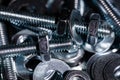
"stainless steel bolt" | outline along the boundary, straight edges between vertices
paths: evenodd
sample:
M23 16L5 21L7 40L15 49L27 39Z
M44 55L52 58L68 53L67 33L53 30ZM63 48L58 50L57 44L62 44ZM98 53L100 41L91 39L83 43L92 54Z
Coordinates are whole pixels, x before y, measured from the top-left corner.
M6 73L4 73L7 80L18 80L17 77L16 73L15 72L15 67L14 69L15 65L14 67L14 62L12 57L8 57L4 59L3 64L5 72Z

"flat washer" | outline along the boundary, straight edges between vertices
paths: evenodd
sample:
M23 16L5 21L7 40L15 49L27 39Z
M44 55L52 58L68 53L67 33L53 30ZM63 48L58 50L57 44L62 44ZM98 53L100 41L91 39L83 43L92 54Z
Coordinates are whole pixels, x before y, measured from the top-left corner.
M113 60L117 58L120 58L120 55L118 54L112 53L114 54L109 54L102 56L99 58L98 59L95 63L92 69L92 73L93 75L92 76L94 80L105 80L103 76L105 76L103 74L103 70L108 63ZM98 75L99 75L99 76L98 77Z

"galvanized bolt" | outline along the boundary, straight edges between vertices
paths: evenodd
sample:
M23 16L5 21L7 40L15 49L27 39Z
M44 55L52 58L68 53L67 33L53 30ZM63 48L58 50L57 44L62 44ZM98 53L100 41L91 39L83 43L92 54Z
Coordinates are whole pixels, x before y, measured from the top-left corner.
M108 1L104 0L92 0L96 6L97 4L98 6L103 14L104 14L104 16L109 23L115 26L112 28L114 29L116 34L119 34L120 28L120 21L116 14L115 13L113 9L112 7L111 9L111 5L113 4L108 5L110 4L106 2Z
M87 35L88 33L88 25L87 27L86 23L82 22L83 23L76 23L71 26L76 27L76 31L80 36L80 34L83 35ZM109 35L111 33L112 29L111 30L109 25L106 26L100 26L98 29L98 36L99 38L103 38L107 35Z
M26 25L32 25L36 26L34 25L38 26L38 25L42 27L48 28L49 30L49 28L54 29L55 27L54 28L55 24L55 18L46 16L44 16L36 14L31 14L27 13L17 12L15 11L1 6L0 9L0 17L1 15L0 19L11 22L12 23L17 25L21 24L19 25L23 24L22 25L28 24Z
M30 46L27 42L27 44L16 45L12 45L2 46L0 48L0 55L3 57L14 56L12 57L19 55L19 54L22 55L23 53L23 55L27 54L36 53L37 51L36 46L35 45L31 45L30 43Z
M15 72L15 67L14 69L15 65L14 67L14 62L12 57L8 57L4 59L3 64L5 72L6 73L4 73L7 80L18 80L17 77L16 73Z
M3 61L3 64L5 72L6 73L7 71L7 74L6 79L11 80L17 80L17 77L14 71L13 64L12 66L13 62L13 58L11 57L7 57L9 58L5 58ZM7 45L8 43L8 41L6 31L6 27L4 23L2 22L0 22L0 46ZM1 74L2 74L2 73L1 72Z

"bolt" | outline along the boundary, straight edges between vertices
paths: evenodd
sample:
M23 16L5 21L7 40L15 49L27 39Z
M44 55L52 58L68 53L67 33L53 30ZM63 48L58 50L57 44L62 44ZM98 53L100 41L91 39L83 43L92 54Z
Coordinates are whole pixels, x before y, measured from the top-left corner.
M28 45L13 45L1 46L0 50L0 54L4 59L5 57L3 64L4 62L3 66L4 64L4 68L7 74L6 73L7 77L6 75L7 80L17 80L17 77L14 68L15 70L14 66L15 68L14 64L13 57L16 56L24 54L29 54L36 53L36 47L31 45L31 46L27 44Z
M42 27L48 28L49 30L49 28L54 29L55 27L55 18L46 16L44 16L36 14L24 13L15 11L1 6L0 9L0 17L1 15L0 19L10 22L14 24L19 25L19 24L22 25L20 24L25 25L25 24L28 25L33 25L36 26L34 25L38 26L38 25Z
M79 11L81 16L83 16L85 13L86 8L86 4L85 4L84 0L74 0L74 9L75 9Z
M50 51L53 57L58 58L56 59L60 59L64 61L70 65L70 66L74 66L78 65L80 59L83 57L84 53L83 49L78 47L71 41L71 42L62 43L58 44L59 43L55 44L51 44L49 45L50 47Z
M35 53L37 52L36 47L35 45L30 44L26 43L28 44L15 45L11 45L3 46L0 47L0 55L3 57L13 56L13 57L20 54L20 55L24 54L28 54Z
M83 23L76 23L72 25L72 26L76 28L77 29L75 29L78 34L81 35L79 34L86 35L88 34L88 25L87 27L86 23L82 22ZM110 34L112 30L111 30L109 25L107 26L100 26L98 29L98 37L100 38L104 38L105 36Z
M5 42L7 42L6 35L6 28L5 30L6 26L3 24L5 23L0 22L0 46L8 44ZM0 56L0 69L1 79L3 75L2 74L2 58Z
M30 46L26 47L28 46L20 45L22 46L16 45L10 45L6 46L8 43L6 32L5 27L7 27L3 24L5 23L0 23L0 44L1 42L0 46L1 44L0 48L1 46L0 50L0 54L2 58L5 57L4 62L3 60L3 64L6 76L7 80L17 80L17 76L14 69L15 69L13 64L14 62L12 57L16 55L18 55L18 53L21 53L24 52L22 53L27 52L25 53L29 52L32 52L33 49L33 53L35 49L36 51L36 47Z
M6 31L6 27L4 23L2 22L0 22L0 46L5 45L9 44L8 43L8 40L6 36L7 36Z
M116 14L115 13L113 9L112 7L111 9L111 5L113 4L108 5L110 4L106 2L108 1L104 0L93 0L93 1L97 6L98 4L99 9L100 8L104 15L106 19L109 23L113 23L113 21L115 26L112 28L115 29L115 33L118 34L119 34L120 28L119 29L120 25L120 21ZM108 16L109 16L109 17L108 18Z
M12 57L7 57L9 58L5 58L3 62L4 69L5 71L5 75L7 79L8 80L17 80L17 76L15 72L15 67L14 69L15 65L14 67L14 62Z
M9 80L17 80L17 77L13 69L14 69L12 64L13 62L13 58L11 57L7 58L3 61L3 63L4 69L6 70L5 73L7 73L6 79L7 78ZM8 41L6 31L6 27L4 23L2 22L0 22L0 46L5 45L9 44L8 43ZM4 61L5 61L5 62L4 63ZM2 74L2 73L1 72L1 74Z

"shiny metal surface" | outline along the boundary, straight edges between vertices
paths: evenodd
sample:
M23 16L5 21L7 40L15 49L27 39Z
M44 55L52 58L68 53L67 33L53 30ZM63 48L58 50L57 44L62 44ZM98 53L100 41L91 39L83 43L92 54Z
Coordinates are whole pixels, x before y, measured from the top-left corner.
M43 62L38 64L38 65L35 70L33 74L33 80L45 80L45 76L49 75L53 75L51 74L56 70L62 73L62 74L66 71L70 69L70 68L67 64L60 60L56 59L52 59L49 61Z

